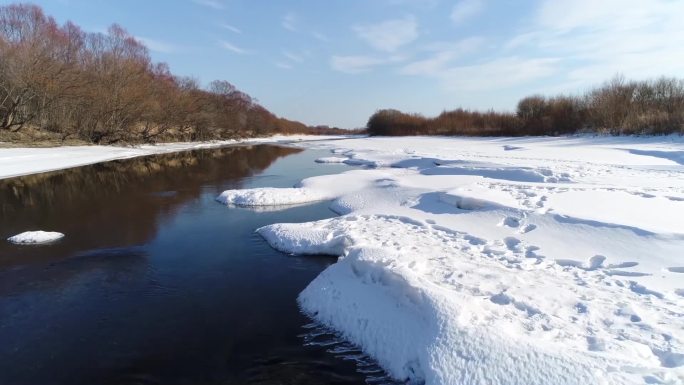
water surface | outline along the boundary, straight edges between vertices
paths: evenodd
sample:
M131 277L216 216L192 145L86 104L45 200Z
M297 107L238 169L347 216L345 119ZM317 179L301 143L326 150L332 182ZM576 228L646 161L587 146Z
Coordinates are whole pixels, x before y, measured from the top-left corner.
M334 216L325 202L273 212L262 212L222 206L213 200L223 189L265 186L288 187L307 176L336 173L350 168L343 165L318 165L312 160L327 154L318 151L262 145L194 151L109 162L51 173L0 180L0 235L3 239L22 231L38 229L63 232L67 236L57 243L39 246L19 246L0 241L0 384L352 384L379 381L367 373L378 373L371 364L362 374L355 363L326 352L329 346L304 346L302 326L309 322L298 310L295 299L298 293L334 259L327 257L295 257L275 252L253 230L275 222L302 222Z

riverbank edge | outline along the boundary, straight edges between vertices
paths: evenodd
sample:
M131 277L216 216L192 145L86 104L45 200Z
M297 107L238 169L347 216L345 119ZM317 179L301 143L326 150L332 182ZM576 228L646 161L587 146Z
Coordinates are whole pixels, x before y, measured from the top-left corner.
M196 142L173 142L150 145L119 146L101 145L58 146L54 147L14 147L0 148L0 179L5 179L84 166L109 161L177 152L243 145L270 144L285 144L323 140L348 139L357 136L299 135L275 135L270 137Z

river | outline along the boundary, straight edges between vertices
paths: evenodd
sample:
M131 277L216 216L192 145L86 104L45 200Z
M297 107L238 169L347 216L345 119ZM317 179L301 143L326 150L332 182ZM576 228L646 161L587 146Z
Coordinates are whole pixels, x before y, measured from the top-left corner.
M296 295L335 258L320 256L296 257L274 251L253 230L274 222L301 222L333 217L326 202L268 212L222 206L213 200L225 188L289 187L305 177L346 171L350 166L313 163L326 152L267 145L192 151L109 162L50 173L0 180L0 236L5 237L24 231L39 229L66 233L65 238L51 245L19 246L0 241L0 384L352 384L381 382L377 367L367 363L363 368L348 358L360 356L352 350L350 356L329 353L331 345L340 345L332 335L323 335L321 344L311 344L310 321L298 311Z

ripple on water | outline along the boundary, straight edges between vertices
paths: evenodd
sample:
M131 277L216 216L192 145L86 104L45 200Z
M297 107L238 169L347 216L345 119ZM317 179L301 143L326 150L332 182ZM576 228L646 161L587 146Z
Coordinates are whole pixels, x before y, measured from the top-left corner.
M365 377L365 382L370 385L397 385L403 383L393 379L380 367L376 361L367 355L358 347L348 342L338 333L316 322L312 322L303 326L304 332L298 336L303 339L304 346L322 348L328 353L334 355L336 358L347 361L352 361L356 366L356 371Z

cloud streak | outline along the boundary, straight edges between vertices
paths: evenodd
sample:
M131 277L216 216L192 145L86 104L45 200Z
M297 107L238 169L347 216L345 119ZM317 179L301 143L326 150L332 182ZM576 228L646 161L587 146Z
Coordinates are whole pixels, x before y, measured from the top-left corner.
M312 32L312 36L316 39L322 42L329 42L330 40L327 35L324 34L316 31L317 32Z
M296 14L293 12L288 12L282 17L281 22L282 27L290 31L297 31L298 18Z
M357 36L375 49L386 52L393 52L417 39L419 35L418 28L418 24L414 16L408 16L402 19L387 20L379 23L373 24L358 25L351 27Z
M249 53L250 52L237 46L229 42L224 40L219 40L219 45L223 48L234 53L242 55Z
M223 10L225 9L225 5L221 2L216 0L192 0L193 3L207 7L217 10Z
M238 34L242 34L242 30L232 25L225 23L220 25L222 26L221 27L234 33Z
M181 47L174 44L155 39L145 37L141 36L136 36L135 39L143 43L150 51L162 53L177 53L181 51Z
M476 36L467 38L454 42L436 42L425 46L424 50L430 53L426 58L414 61L404 66L400 71L401 74L434 76L449 69L450 64L456 60L474 52L482 46L486 40L482 37Z
M450 16L450 18L454 23L458 24L462 24L468 21L483 11L485 5L483 0L460 0L457 4L453 6Z
M286 69L288 70L293 68L289 63L281 62L277 62L276 61L275 66L282 69Z
M357 74L371 71L373 69L379 66L391 64L400 62L404 60L404 58L400 56L393 56L386 58L374 56L358 55L343 56L337 55L333 55L330 61L331 69L348 74Z
M545 0L536 11L533 25L529 30L523 31L506 42L506 48L510 51L537 51L541 54L559 57L568 68L566 75L570 83L587 86L606 79L619 72L629 77L641 78L680 73L684 54L681 48L684 44L684 30L681 26L681 21L684 16L684 2L661 0L605 0L598 2L583 0L564 2Z
M304 55L298 54L288 51L284 51L283 53L283 57L284 56L291 61L295 62L300 63L304 62Z

